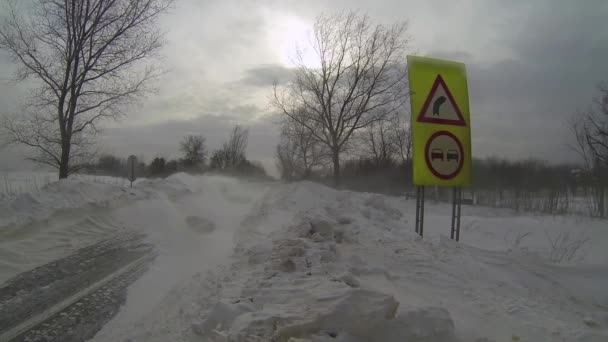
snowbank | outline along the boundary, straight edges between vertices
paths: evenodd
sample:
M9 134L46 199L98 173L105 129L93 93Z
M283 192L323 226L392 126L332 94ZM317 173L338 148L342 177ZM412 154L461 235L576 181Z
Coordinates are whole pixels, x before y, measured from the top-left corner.
M171 199L177 199L192 193L187 184L180 180L185 175L177 175L173 178L166 180L142 180L132 189L127 184L120 185L122 180L109 177L85 176L77 176L64 180L52 182L31 191L0 199L0 283L17 274L53 260L67 255L79 249L128 230L143 230L148 237L153 234L149 231L145 231L147 225L135 226L130 219L136 212L138 203L156 200L160 207L144 207L138 217L145 219L153 217L155 213L167 213L171 208ZM184 222L200 233L206 233L213 229L213 224L195 215L188 220L180 216L178 222ZM156 222L164 222L170 226L175 226L175 222L167 222L157 218ZM127 212L124 216L120 215L123 210Z
M198 338L208 341L493 341L513 340L528 341L553 340L578 341L602 341L606 339L608 326L599 325L601 318L584 320L583 317L603 317L608 310L598 309L597 305L608 305L608 298L598 286L608 286L607 267L585 271L579 268L553 266L542 250L526 253L516 251L503 238L508 222L527 219L510 216L505 210L495 216L481 210L482 215L467 218L474 220L502 220L504 224L478 231L467 229L463 239L481 243L476 247L444 238L449 224L449 208L431 204L427 206L428 234L423 241L413 234L413 203L397 198L335 190L305 182L284 185L270 192L245 220L237 237L236 262L223 274L219 292L188 319L194 321L190 331ZM536 233L551 229L556 218L536 216ZM485 241L499 239L504 243L493 251L482 248ZM569 285L575 278L582 284L596 284L586 292ZM444 220L440 226L431 224Z
M415 201L402 198L335 190L308 181L292 184L244 182L230 177L177 174L163 180L140 180L135 189L74 179L50 184L38 191L0 202L0 235L24 241L4 254L6 243L0 247L1 260L23 259L33 240L23 229L42 231L57 229L57 242L85 231L93 239L118 229L133 229L144 233L159 255L149 272L131 286L126 306L96 337L93 341L275 341L298 342L337 341L371 342L380 341L608 341L608 265L606 221L535 215L518 215L512 211L463 206L461 244L448 239L451 206L432 203L426 205L424 240L413 233ZM553 261L547 237L565 233L589 240L570 262ZM62 212L83 214L77 221L63 219ZM48 242L49 234L37 238ZM43 253L39 260L51 258Z
M94 183L82 180L68 179L47 184L41 188L39 192L28 192L0 201L0 230L10 225L23 225L48 218L55 213L62 210L89 208L103 208L116 207L128 201L145 197L145 192L112 185Z
M12 174L10 181L14 181L11 186L30 190L19 192L10 196L0 197L0 230L7 226L17 225L21 226L32 222L44 220L59 212L76 209L81 210L109 209L120 207L137 200L148 199L162 194L174 199L198 191L204 186L200 179L183 173L174 174L166 179L138 179L133 188L129 188L129 182L124 179L105 176L76 175L64 180L49 182L37 181L27 182L23 180L39 179L44 176L48 178L49 174L45 173L29 173L19 176ZM25 183L37 186L24 186Z
M380 230L376 237L381 237L391 223L397 226L402 214L387 204L382 196L339 192L311 183L290 184L266 197L256 221L254 214L246 220L237 252L239 261L231 267L232 276L225 279L222 294L200 321L192 326L192 331L205 341L410 341L456 341L454 324L447 309L439 307L414 307L406 303L400 304L391 293L363 285L357 276L378 272L382 274L388 272L380 266L375 269L359 269L361 265L356 258L344 258L348 250L357 245L368 221L382 219L383 224L372 228ZM291 214L290 220L277 221L280 212ZM353 205L362 205L360 212L353 211ZM334 214L344 213L336 219Z

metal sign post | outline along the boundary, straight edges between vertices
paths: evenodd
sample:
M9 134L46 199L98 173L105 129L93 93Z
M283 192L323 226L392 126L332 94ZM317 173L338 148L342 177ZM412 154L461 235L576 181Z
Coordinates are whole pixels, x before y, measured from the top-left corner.
M417 186L416 205L416 219L415 230L422 238L424 227L424 196L425 198L424 186Z
M459 241L460 229L461 204L462 202L462 189L454 186L453 191L452 216L451 227L451 233L450 238L453 240Z
M459 241L460 233L460 226L461 214L462 194L462 188L459 188L459 192L457 210L457 217L456 236L456 241Z
M135 166L136 166L137 160L136 156L132 155L130 156L129 156L127 160L128 174L128 178L130 181L130 187L132 188L133 183L136 179Z

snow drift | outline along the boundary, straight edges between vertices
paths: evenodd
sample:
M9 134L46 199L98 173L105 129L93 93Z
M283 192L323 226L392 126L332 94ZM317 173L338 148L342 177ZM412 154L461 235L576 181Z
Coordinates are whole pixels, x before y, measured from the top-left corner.
M94 213L95 222L112 222L98 232L105 234L119 228L146 233L148 242L155 246L159 255L147 274L132 285L125 308L92 340L96 341L285 341L289 342L344 341L366 342L379 341L608 341L608 256L604 250L608 242L607 222L570 216L519 215L513 211L463 206L461 244L444 237L449 233L450 205L427 202L424 240L413 233L414 201L381 195L334 190L308 181L292 184L246 182L219 176L194 177L180 173L164 180L141 180L135 189L77 181L53 183L42 191L0 203L3 228L18 231L36 220L44 220L61 232L60 211L83 209L86 215ZM554 261L545 235L554 236L569 231L572 237L590 239L571 262ZM70 228L70 236L79 232Z

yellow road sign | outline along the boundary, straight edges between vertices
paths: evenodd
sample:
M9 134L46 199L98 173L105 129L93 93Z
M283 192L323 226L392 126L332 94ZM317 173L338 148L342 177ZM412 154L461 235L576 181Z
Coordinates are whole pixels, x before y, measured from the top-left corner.
M407 56L411 98L411 110L413 142L413 181L415 185L470 186L472 178L472 164L469 103L465 64L456 62L415 56Z

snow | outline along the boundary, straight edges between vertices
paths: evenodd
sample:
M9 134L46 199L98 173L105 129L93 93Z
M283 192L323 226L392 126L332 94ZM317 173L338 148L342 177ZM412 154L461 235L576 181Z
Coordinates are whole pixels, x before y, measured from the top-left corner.
M166 181L148 181L138 186L165 190L158 193L158 198L138 202L130 206L123 207L115 213L117 219L129 226L146 233L148 241L156 246L158 255L150 271L133 285L125 307L111 323L98 334L98 339L104 341L121 339L115 333L130 329L143 316L161 307L164 296L177 286L196 275L213 269L230 259L234 246L233 236L251 205L265 191L265 186L241 182L234 179L216 176L201 178L192 177L185 174L170 176Z
M134 189L82 179L52 183L39 190L0 201L0 254L9 254L29 243L28 254L41 256L2 274L13 273L87 243L109 232L124 229L145 232L147 241L156 247L157 256L149 271L130 287L125 307L97 335L92 341L401 341L608 341L608 222L576 216L547 216L463 205L461 243L448 239L451 207L440 203L426 203L424 239L413 233L415 201L375 194L337 191L315 183L259 183L218 176L191 176L179 173L164 180L140 180ZM568 260L553 257L557 248L571 249L574 242L583 242ZM98 222L96 234L82 234L76 227L94 219ZM51 242L72 235L72 246L65 249ZM568 234L566 241L552 249L550 241ZM51 248L53 253L35 252Z
M24 193L38 193L46 185L57 181L57 173L46 171L0 171L0 200L17 196ZM71 180L81 180L89 182L123 186L129 185L129 181L125 178L120 178L109 176L75 174L70 176Z
M13 197L19 194L24 193L39 192L41 187L56 180L58 175L48 172L36 172L32 171L20 172L4 172L0 171L0 200L9 197Z

